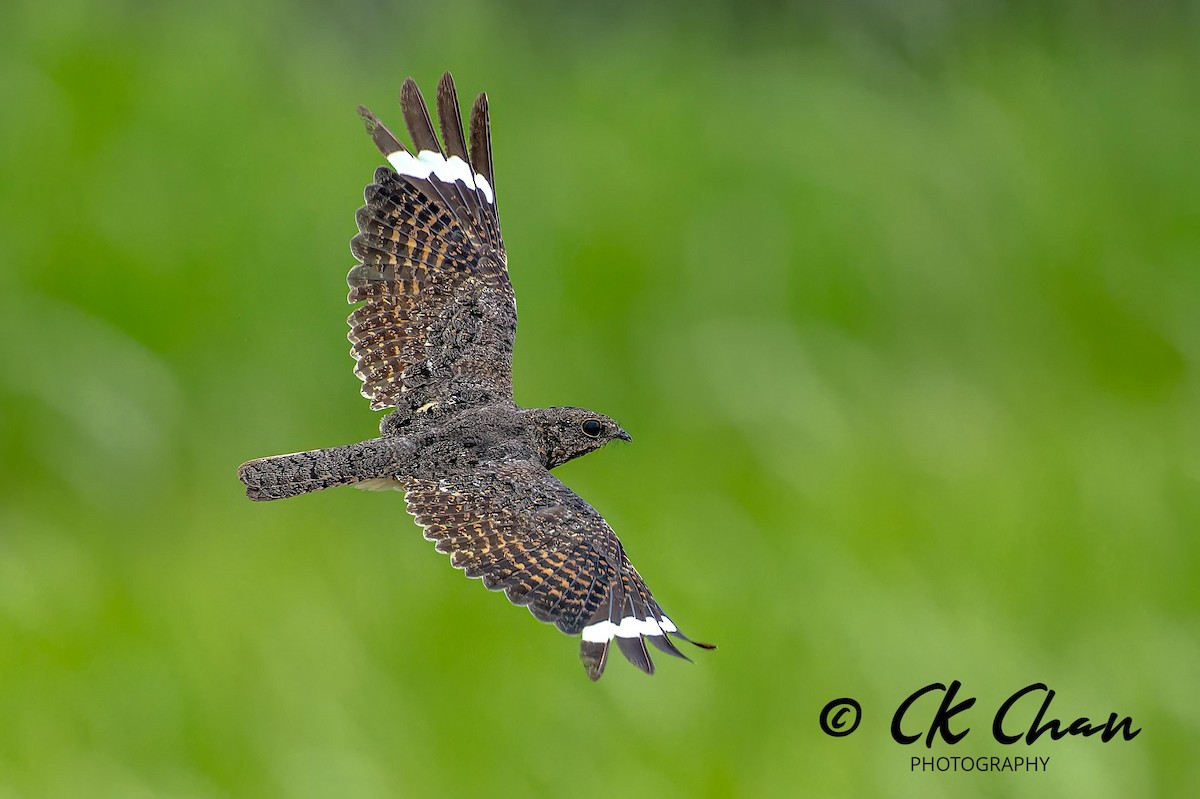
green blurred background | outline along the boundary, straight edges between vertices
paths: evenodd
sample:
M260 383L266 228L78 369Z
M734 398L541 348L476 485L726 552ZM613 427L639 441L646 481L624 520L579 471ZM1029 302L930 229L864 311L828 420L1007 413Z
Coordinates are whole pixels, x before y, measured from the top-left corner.
M665 4L212 2L201 4L21 0L4 8L0 50L0 797L643 796L1187 796L1200 789L1200 596L1196 532L1200 519L1200 19L1195 7L1162 3L1033 3ZM522 316L515 363L518 403L587 405L617 417L637 440L565 466L559 475L608 517L663 604L690 634L722 646L693 665L662 658L652 679L615 660L599 685L586 680L573 643L453 570L413 526L399 495L338 490L264 506L245 501L234 468L250 457L366 439L377 429L350 369L343 300L354 211L379 159L353 110L362 102L398 127L397 88L410 73L429 91L444 68L455 72L463 98L485 89L492 100L498 197ZM1077 738L1004 748L990 738L990 712L1012 691L1041 680L1057 691L1052 712L1066 720L1131 715L1144 732L1130 743ZM958 679L978 701L962 744L902 747L888 736L890 712L917 687ZM1047 774L911 774L911 756L1051 756ZM849 739L824 737L816 718L825 701L850 694L864 705L863 726Z

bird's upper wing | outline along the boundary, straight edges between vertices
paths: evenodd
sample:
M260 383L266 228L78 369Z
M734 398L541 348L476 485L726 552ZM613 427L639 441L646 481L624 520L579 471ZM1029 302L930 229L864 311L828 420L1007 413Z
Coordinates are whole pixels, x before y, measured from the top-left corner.
M401 478L410 512L439 551L450 554L452 564L470 577L481 578L488 590L503 590L512 603L527 606L536 619L555 624L563 633L582 635L581 657L591 679L599 679L605 668L609 646L614 639L627 659L647 674L655 670L645 645L646 639L662 651L684 658L666 633L688 640L664 613L627 557L613 530L594 509L541 466L530 462L508 462L486 465L466 476L437 480Z
M359 110L373 139L392 166L377 169L373 183L365 190L366 205L356 213L359 232L351 242L352 252L361 263L348 273L349 303L364 303L348 317L356 374L364 381L362 391L375 410L397 405L401 394L424 386L423 401L452 399L464 384L488 396L511 396L511 359L516 326L516 311L496 209L486 94L478 96L471 113L469 146L463 131L456 92L449 72L439 81L437 102L442 144L436 136L422 95L410 77L401 90L401 107L415 151L415 156L365 107Z

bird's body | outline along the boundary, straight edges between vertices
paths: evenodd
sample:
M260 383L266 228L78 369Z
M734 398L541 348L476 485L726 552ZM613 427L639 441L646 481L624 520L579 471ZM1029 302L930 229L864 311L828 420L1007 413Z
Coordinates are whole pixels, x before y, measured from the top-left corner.
M350 245L360 263L349 272L350 303L363 303L349 318L356 370L373 409L393 408L380 424L380 436L356 444L252 460L238 470L251 500L275 500L340 485L404 490L410 513L453 564L569 634L582 634L581 656L592 679L601 677L612 640L637 667L654 672L644 642L682 658L667 633L686 639L658 606L609 526L593 508L550 474L550 469L628 435L613 419L586 409L565 407L522 409L512 400L511 359L516 327L516 308L496 212L486 96L480 95L472 111L469 143L463 132L454 85L447 72L438 87L439 143L420 92L410 78L401 92L401 107L418 154L412 155L369 111L359 108L373 139L394 168L379 168L356 217L360 231Z
M522 409L510 402L469 407L457 413L435 414L425 410L400 426L395 422L396 412L385 418L380 437L348 445L258 459L241 465L238 476L246 484L248 498L261 501L279 499L341 485L358 485L367 489L402 488L395 480L397 475L433 480L472 473L484 464L512 461L535 463L548 470L611 440L588 437L574 444L555 433L555 427L548 417L597 421L615 431L614 438L629 438L612 420L590 411L574 408Z

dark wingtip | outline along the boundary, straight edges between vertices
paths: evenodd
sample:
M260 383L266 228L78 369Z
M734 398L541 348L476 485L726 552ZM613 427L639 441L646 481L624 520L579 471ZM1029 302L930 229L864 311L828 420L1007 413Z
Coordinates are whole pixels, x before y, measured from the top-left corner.
M474 169L485 178L495 192L495 181L492 162L490 135L490 124L487 93L480 93L472 106L469 129L470 160Z
M716 650L718 645L693 640L678 630L676 630L670 633L670 634L699 648L707 650Z
M366 130L371 137L377 148L385 157L393 153L404 150L403 146L391 131L368 109L362 105L358 105L357 110Z
M415 80L412 76L408 76L402 84L400 97L402 104L406 101L410 102L421 97L419 88Z
M589 678L594 682L598 681L603 675L606 664L609 646L608 642L595 642L581 641L580 657Z
M437 94L438 121L444 147L448 157L456 156L469 163L469 154L458 101L457 93L451 73L447 70L438 82Z
M364 126L368 133L373 133L375 129L379 124L378 118L367 108L363 105L357 105L357 112L364 124Z
M400 96L401 110L416 152L426 151L442 153L442 148L435 134L431 118L423 96L413 77L408 77L401 88Z
M635 637L620 637L616 639L620 650L627 660L639 669L649 675L654 675L655 667L646 647L643 635Z
M665 634L660 636L656 635L647 637L650 643L662 652L689 662L693 661L688 657L675 646L668 635Z

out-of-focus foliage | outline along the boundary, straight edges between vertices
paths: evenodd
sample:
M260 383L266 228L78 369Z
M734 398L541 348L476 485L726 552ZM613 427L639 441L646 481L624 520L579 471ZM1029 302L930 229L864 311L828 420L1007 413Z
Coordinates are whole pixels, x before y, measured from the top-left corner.
M0 28L0 797L529 796L1186 796L1198 787L1200 624L1196 534L1200 521L1200 34L1195 8L1162 4L849 3L826 7L497 3L356 4L16 2ZM406 74L430 88L450 68L464 95L487 89L492 100L498 195L522 317L516 359L519 403L588 405L616 416L637 440L563 467L561 476L608 516L662 602L691 634L722 646L691 665L665 659L652 679L615 660L601 684L587 682L572 642L453 571L405 515L400 495L340 490L262 506L243 499L234 468L249 457L365 439L377 426L350 371L342 302L354 212L378 159L353 110L361 102L400 127L395 95ZM1055 688L1058 717L1131 715L1144 732L1130 743L1077 738L1003 747L990 739L991 712L1009 693L1038 680ZM962 744L901 747L886 732L892 710L915 688L958 679L978 701ZM1049 755L1048 773L910 774L911 756ZM857 734L837 741L818 732L820 706L843 694L858 698L867 713Z

